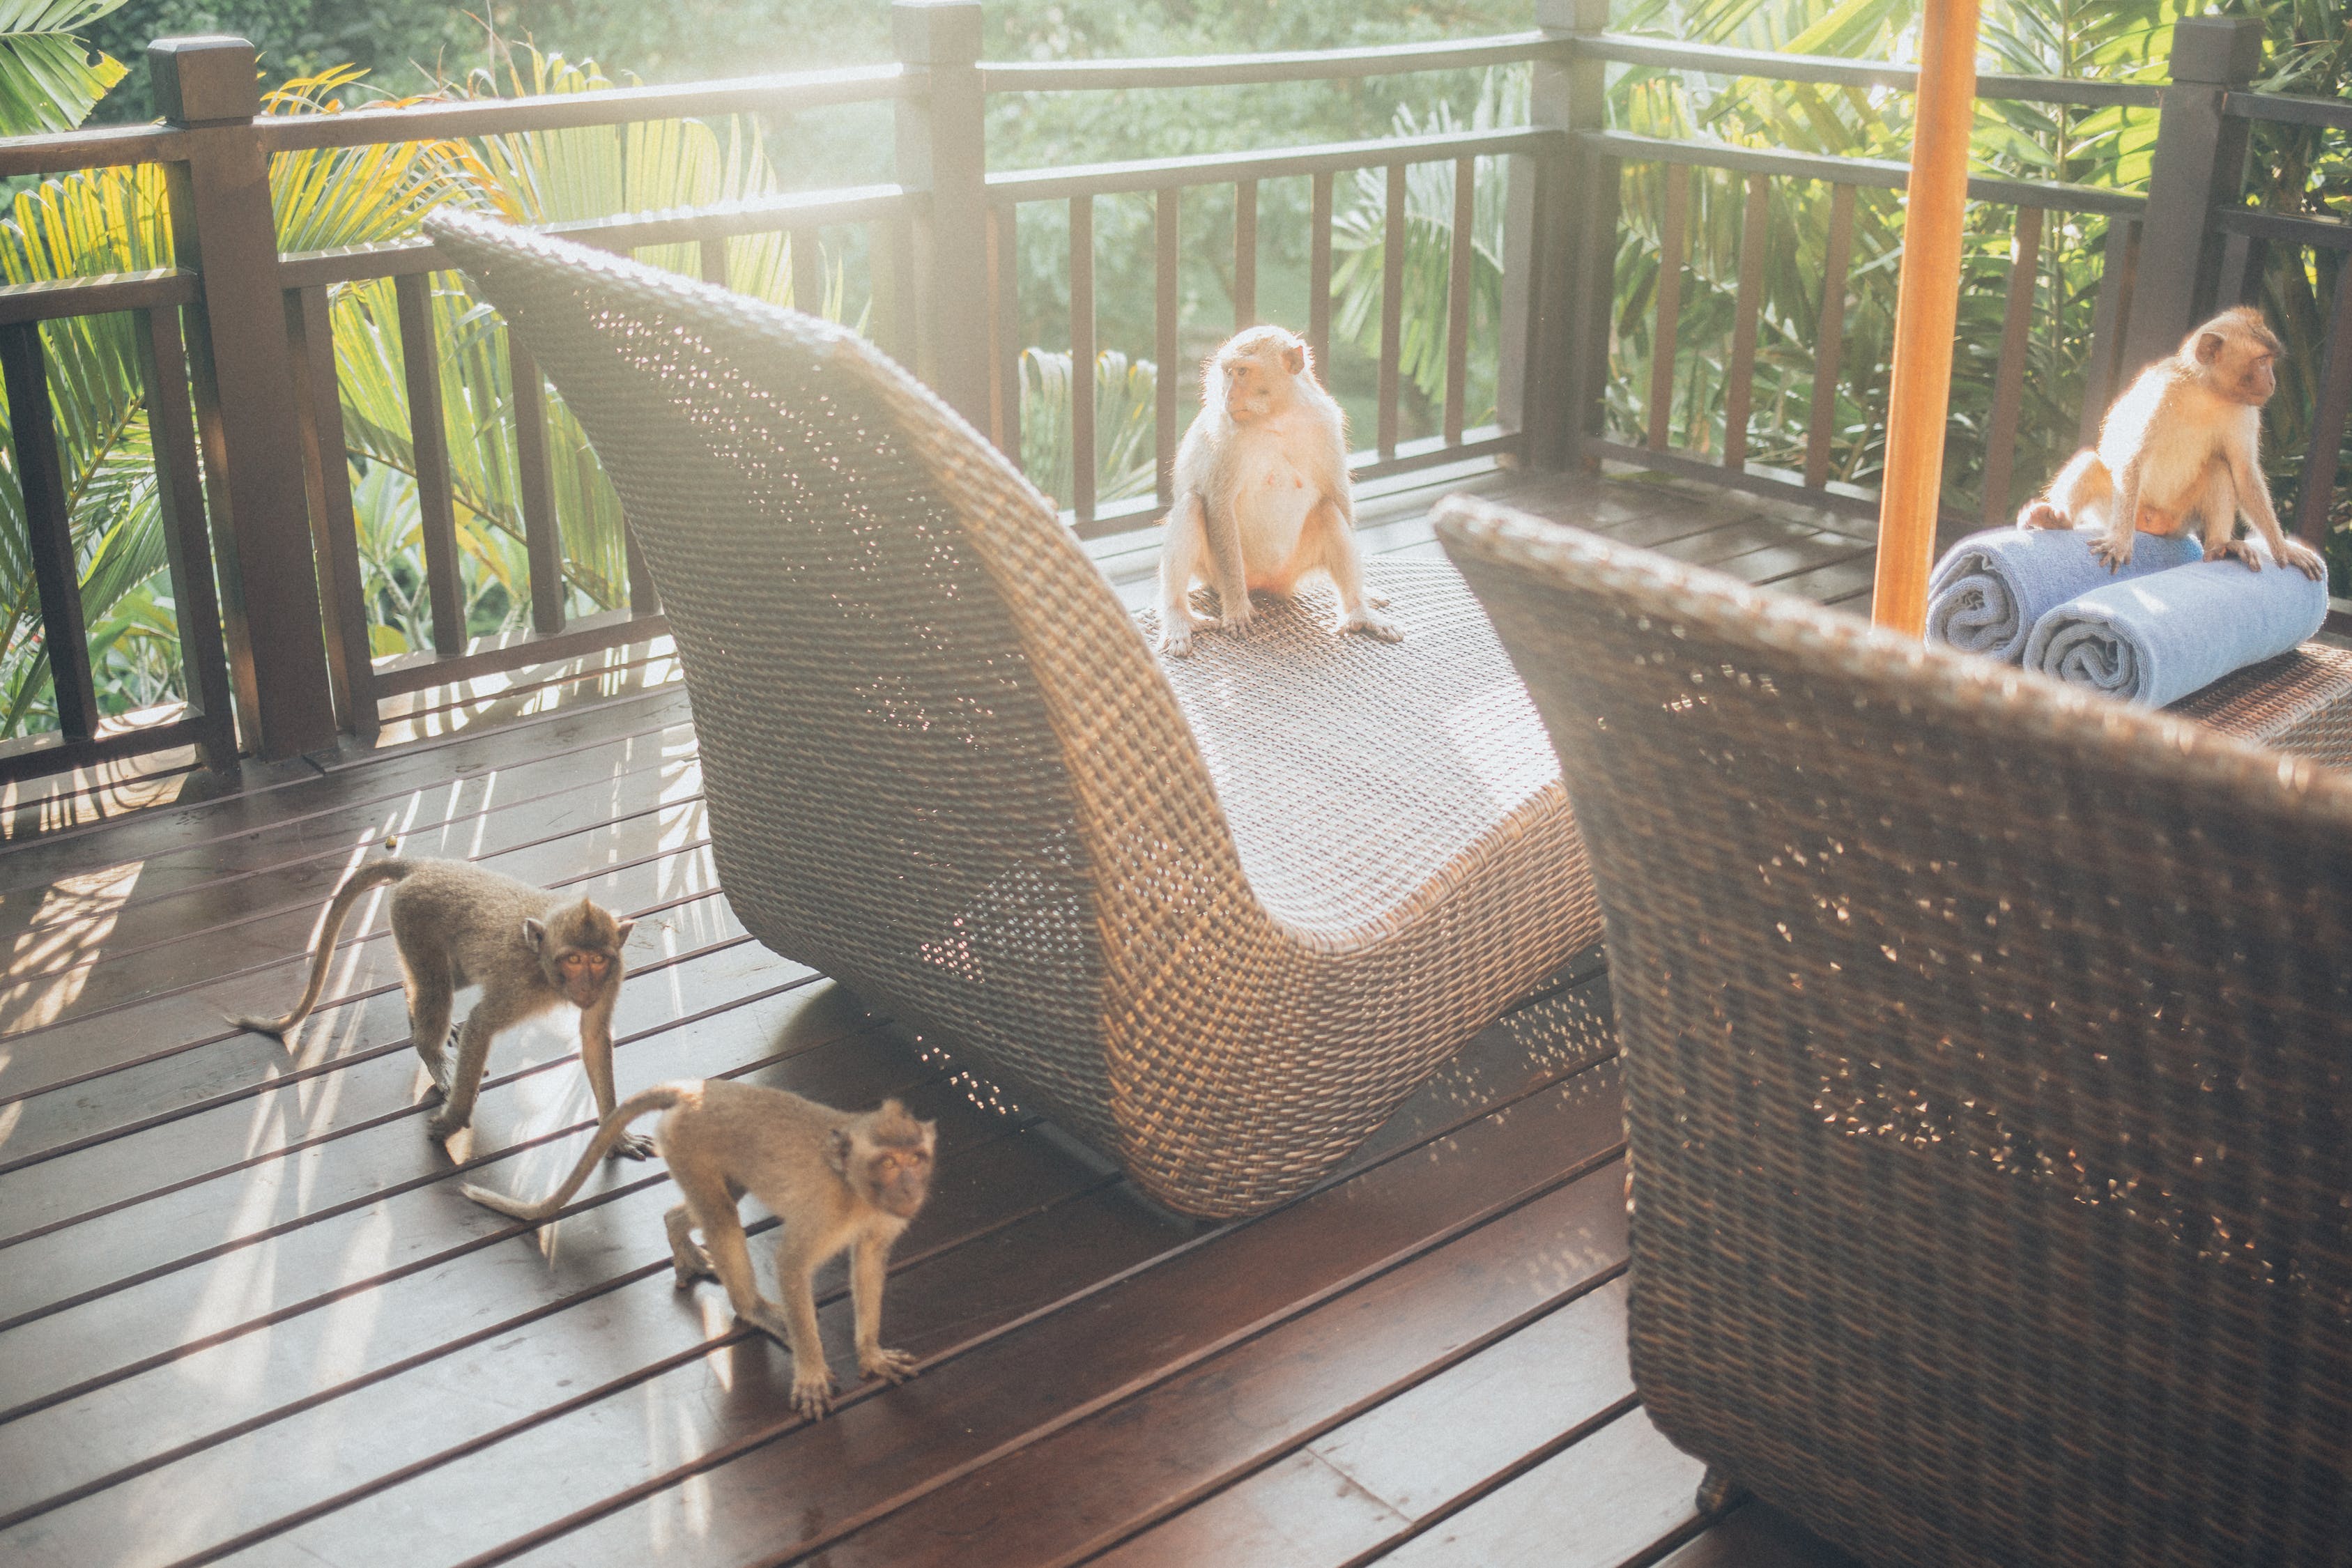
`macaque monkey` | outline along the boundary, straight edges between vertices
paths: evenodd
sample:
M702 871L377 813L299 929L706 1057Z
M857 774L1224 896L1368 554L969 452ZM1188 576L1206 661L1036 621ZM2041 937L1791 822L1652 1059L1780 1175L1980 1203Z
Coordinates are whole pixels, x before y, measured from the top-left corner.
M501 1213L535 1223L555 1215L638 1117L663 1110L654 1141L678 1185L682 1201L665 1215L677 1289L709 1277L722 1283L738 1317L786 1344L793 1362L793 1404L805 1417L822 1417L835 1387L821 1343L812 1281L815 1270L845 1249L854 1249L851 1272L856 1358L862 1373L897 1383L916 1371L913 1357L880 1343L880 1317L889 1250L927 1200L933 1167L937 1125L915 1120L895 1098L869 1113L844 1113L785 1091L715 1079L671 1082L637 1094L604 1118L594 1138L559 1188L534 1205L471 1184L463 1194ZM778 1303L761 1296L736 1203L747 1191L782 1220L777 1249Z
M231 1018L233 1025L280 1037L308 1016L317 1003L341 929L359 898L376 886L392 885L388 918L403 974L413 1042L444 1102L426 1125L431 1136L445 1140L468 1124L490 1047L499 1033L566 1003L580 1009L581 1058L600 1116L610 1117L615 1105L611 1020L623 976L622 949L634 925L585 899L566 902L557 895L461 861L385 858L364 862L338 889L328 909L305 991L292 1012L280 1019ZM480 985L483 994L458 1030L450 1028L455 993L469 985ZM647 1139L628 1137L613 1145L614 1152L643 1160L652 1150ZM457 1050L453 1068L446 1049L453 1041Z
M2208 561L2232 555L2257 571L2261 557L2235 533L2238 513L2245 512L2273 557L2317 580L2326 569L2316 551L2283 534L2257 457L2261 410L2276 390L2274 364L2284 349L2257 310L2243 306L2222 312L2188 335L2176 353L2145 369L2105 414L2097 447L2078 452L2041 496L2022 508L2017 522L2026 528L2094 528L2102 531L2091 549L2112 571L2130 563L2136 531L2170 537L2196 526Z
M1317 380L1306 341L1283 328L1259 325L1235 335L1202 365L1202 408L1186 432L1174 460L1173 504L1160 570L1161 649L1174 657L1188 656L1196 632L1213 626L1244 632L1252 617L1251 590L1289 595L1302 576L1318 568L1328 572L1340 596L1339 633L1359 632L1391 643L1403 636L1394 622L1377 613L1386 597L1367 589L1355 536L1344 415ZM1195 578L1205 578L1219 593L1222 620L1212 624L1193 615L1189 596Z

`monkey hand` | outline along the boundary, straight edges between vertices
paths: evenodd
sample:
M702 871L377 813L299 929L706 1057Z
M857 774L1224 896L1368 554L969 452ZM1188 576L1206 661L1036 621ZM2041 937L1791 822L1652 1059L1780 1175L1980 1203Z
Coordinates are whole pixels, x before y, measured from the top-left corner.
M1230 631L1239 636L1246 636L1255 616L1254 604L1247 594L1234 595L1234 601L1229 608L1221 603L1221 617L1217 625L1223 629Z
M464 1130L470 1121L470 1115L453 1116L446 1104L444 1108L427 1120L426 1126L427 1134L436 1140L446 1140Z
M2072 526L2067 518L2046 499L2037 499L2027 503L2021 510L2016 521L2020 529L2065 530Z
M1391 603L1391 597L1377 588L1367 586L1364 591L1364 597L1367 604L1375 608L1385 608Z
M881 1378L893 1384L899 1383L913 1375L918 1368L915 1357L902 1351L879 1346L870 1349L861 1349L858 1357L860 1371L866 1375Z
M2284 552L2285 563L2313 580L2323 580L2326 575L2326 567L2324 559L2317 551L2300 540L2286 539Z
M1206 625L1186 611L1181 616L1163 612L1160 650L1170 658L1188 658L1192 652L1194 635Z
M820 1360L814 1367L805 1369L799 1365L796 1360L791 1394L791 1405L804 1417L811 1420L822 1419L828 1411L835 1384L829 1370Z
M1358 633L1384 642L1396 643L1403 640L1404 631L1393 620L1367 606L1344 615L1337 629L1342 636L1351 633Z
M2111 533L2103 535L2092 542L2091 550L2095 558L2112 571L2117 571L2130 563L2134 553L2135 533L2126 532L2119 539Z
M655 1145L650 1136L631 1133L623 1135L607 1154L608 1159L625 1158L632 1160L644 1160L655 1153Z

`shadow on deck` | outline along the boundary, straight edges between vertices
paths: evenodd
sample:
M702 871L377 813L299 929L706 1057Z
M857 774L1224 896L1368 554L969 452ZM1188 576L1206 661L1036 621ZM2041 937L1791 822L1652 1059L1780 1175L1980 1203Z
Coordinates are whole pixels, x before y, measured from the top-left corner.
M630 666L651 688L392 749L250 771L243 794L100 820L98 795L21 802L0 858L0 927L12 949L0 990L0 1558L13 1563L311 1563L1197 1564L1823 1564L1843 1561L1760 1506L1700 1516L1697 1468L1648 1426L1625 1366L1622 1125L1605 968L1597 952L1481 1035L1322 1188L1255 1221L1193 1231L1163 1221L1037 1123L974 1104L845 990L751 942L718 893L702 823L696 742L684 696L658 665ZM409 854L473 858L519 878L571 886L640 918L617 1025L623 1087L721 1072L850 1105L897 1093L941 1122L940 1184L896 1258L885 1332L925 1363L902 1389L856 1385L839 1270L821 1278L826 1333L849 1396L820 1425L792 1415L783 1351L737 1331L717 1289L673 1290L659 1216L672 1200L659 1166L607 1167L567 1217L534 1234L459 1198L457 1171L512 1191L542 1190L583 1144L589 1101L562 1032L521 1031L495 1053L475 1129L443 1152L422 1135L421 1079L381 924L347 930L321 1009L289 1046L224 1027L222 1015L285 1005L322 901L361 852L391 830ZM1871 547L1852 524L1648 484L1485 472L1367 500L1368 549L1433 553L1424 511L1445 489L1469 489L1828 602L1867 605ZM1132 601L1148 595L1152 546L1105 541L1097 557ZM520 688L573 694L614 679L605 671Z

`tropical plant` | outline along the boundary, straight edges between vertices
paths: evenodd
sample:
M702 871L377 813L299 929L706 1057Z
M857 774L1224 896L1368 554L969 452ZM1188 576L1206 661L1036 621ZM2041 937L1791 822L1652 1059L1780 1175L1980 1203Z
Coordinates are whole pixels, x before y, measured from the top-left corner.
M1095 381L1096 406L1097 500L1107 504L1153 493L1157 478L1155 420L1158 374L1155 363L1105 350L1097 355ZM1024 351L1021 362L1021 455L1024 472L1060 505L1068 506L1072 490L1072 355L1033 347Z

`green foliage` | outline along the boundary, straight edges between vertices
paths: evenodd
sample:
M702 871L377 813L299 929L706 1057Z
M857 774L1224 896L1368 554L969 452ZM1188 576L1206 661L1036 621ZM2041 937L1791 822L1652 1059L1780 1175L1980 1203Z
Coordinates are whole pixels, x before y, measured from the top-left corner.
M1699 136L1801 152L1906 160L1911 132L1907 94L1630 68L1612 84L1612 116L1622 127L1660 136ZM1753 461L1801 468L1815 374L1832 190L1825 183L1775 180L1748 445ZM2095 289L2105 263L2105 221L2053 215L2038 254L2031 361L2008 507L2044 479L2075 442ZM1989 0L1979 61L1986 70L2106 79L2160 79L2172 22L2189 0ZM1670 421L1676 443L1705 454L1722 451L1725 378L1738 268L1745 180L1702 171L1696 179ZM1833 479L1870 486L1883 467L1885 401L1901 237L1900 193L1859 191L1835 418ZM1633 0L1620 26L1747 47L1901 59L1915 44L1919 0ZM2092 110L1986 100L1979 106L1974 160L1986 172L2122 188L2144 188L2156 121L2153 110ZM1945 480L1948 503L1979 505L2016 216L2014 207L1979 203L1970 209ZM1629 164L1625 180L1610 417L1621 432L1646 428L1664 169Z
M1104 351L1097 355L1095 383L1097 502L1111 503L1152 493L1157 477L1155 430L1157 369L1151 361L1132 361L1118 351ZM1032 348L1024 351L1021 364L1021 455L1024 472L1061 506L1068 506L1072 491L1072 356L1067 353Z

